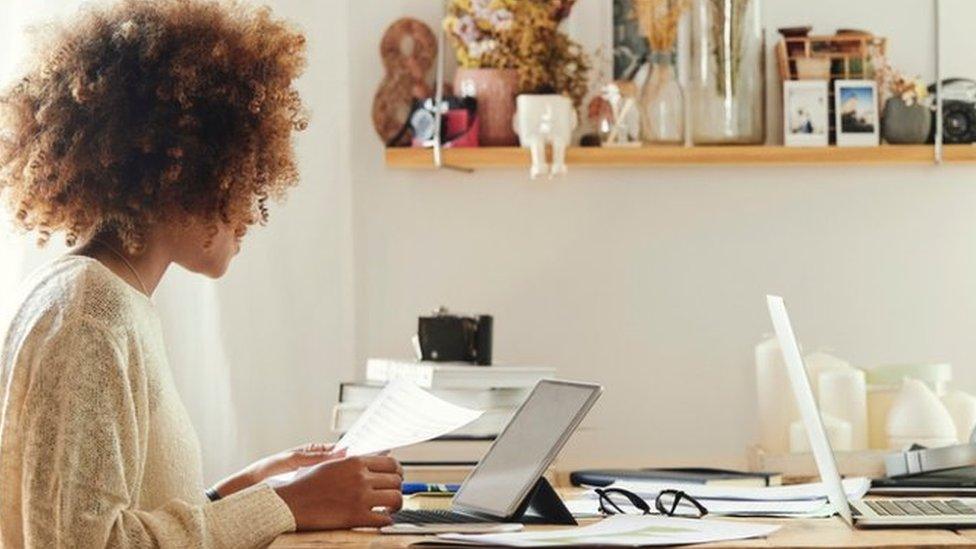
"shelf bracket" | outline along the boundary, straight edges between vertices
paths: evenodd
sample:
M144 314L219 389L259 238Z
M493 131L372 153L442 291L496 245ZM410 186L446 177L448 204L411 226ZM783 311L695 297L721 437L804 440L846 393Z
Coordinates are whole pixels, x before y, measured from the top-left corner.
M442 160L442 141L441 137L443 112L442 107L444 91L444 68L445 46L445 31L442 24L438 24L437 63L435 74L435 94L434 109L435 113L434 128L434 134L432 146L433 161L435 169L448 169L465 173L473 173L474 169L446 164Z
M934 164L941 165L944 159L943 137L943 98L942 87L943 83L942 64L943 43L942 38L942 0L933 0L934 4L935 59L936 79L936 114L935 118L936 126L934 145Z

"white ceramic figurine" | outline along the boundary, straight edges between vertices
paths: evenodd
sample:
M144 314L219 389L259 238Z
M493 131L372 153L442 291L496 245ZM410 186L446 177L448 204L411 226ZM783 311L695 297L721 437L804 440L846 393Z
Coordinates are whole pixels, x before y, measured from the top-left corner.
M516 132L519 136L522 147L530 148L532 160L530 175L534 179L548 171L550 177L566 174L565 154L578 120L576 112L570 99L562 95L550 94L520 94L517 99L517 110L513 122ZM546 143L552 145L552 164L551 169L546 162Z

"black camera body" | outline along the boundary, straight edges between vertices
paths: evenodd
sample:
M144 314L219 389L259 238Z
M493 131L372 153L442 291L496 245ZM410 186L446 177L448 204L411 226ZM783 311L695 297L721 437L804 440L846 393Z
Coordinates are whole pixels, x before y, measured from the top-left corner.
M943 81L942 90L942 97L943 143L950 144L970 144L976 142L976 82L966 79L954 78ZM937 110L933 115L932 133L929 140L930 144L934 142L938 115ZM935 93L936 85L929 86L929 91Z
M450 313L447 309L442 307L429 316L419 318L417 331L422 360L441 362L465 362L480 365L490 365L492 358L492 341L493 319L491 315L461 316Z

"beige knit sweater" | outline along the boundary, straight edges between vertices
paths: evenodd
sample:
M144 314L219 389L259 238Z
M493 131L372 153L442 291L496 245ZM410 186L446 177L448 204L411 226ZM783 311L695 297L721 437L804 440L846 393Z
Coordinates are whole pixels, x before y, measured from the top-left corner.
M293 516L277 494L263 483L211 504L204 496L198 440L172 380L164 349L160 324L151 301L94 259L67 255L35 273L9 325L0 354L0 534L3 547L257 547L269 544L278 534L295 528Z

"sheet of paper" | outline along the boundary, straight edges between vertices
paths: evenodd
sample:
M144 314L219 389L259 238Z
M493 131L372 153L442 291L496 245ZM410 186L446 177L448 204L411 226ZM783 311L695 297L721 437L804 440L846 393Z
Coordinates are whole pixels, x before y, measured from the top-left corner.
M711 499L762 501L821 500L826 500L826 491L822 483L801 484L771 487L707 486L708 485L668 482L627 481L614 483L613 487L622 488L635 493L646 499L653 500L662 489L679 489L699 499ZM849 499L856 500L862 498L870 487L870 479L858 477L843 480L844 489Z
M336 449L346 449L348 457L372 454L423 442L445 435L470 423L482 415L483 411L474 410L448 403L406 380L397 380L388 384L336 444Z
M602 546L638 547L692 544L744 539L767 536L779 529L776 525L703 519L685 519L651 516L617 515L587 526L549 531L524 532L504 534L470 535L449 534L438 536L441 541L468 544L519 547Z
M423 442L449 433L468 424L481 416L483 412L454 405L436 397L407 380L398 380L389 383L372 402L344 436L336 444L336 449L347 448L347 456L367 455ZM298 475L298 470L270 477L271 482L288 482Z
M827 518L835 513L825 500L816 500L781 501L777 502L761 501L747 501L709 500L703 503L711 515L750 517ZM602 516L599 510L599 503L597 499L587 497L569 500L565 502L567 508L576 518L589 518ZM639 510L629 505L621 508L629 514L640 514ZM654 502L649 502L652 508Z

